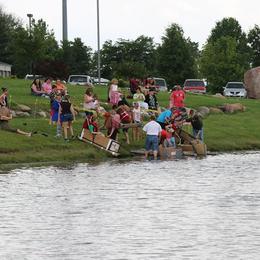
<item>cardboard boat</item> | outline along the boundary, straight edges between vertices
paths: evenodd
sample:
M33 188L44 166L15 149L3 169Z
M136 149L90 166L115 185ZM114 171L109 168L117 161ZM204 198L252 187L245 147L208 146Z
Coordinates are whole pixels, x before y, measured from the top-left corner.
M183 158L183 154L182 149L178 148L170 147L163 147L161 144L159 147L158 155L161 160L170 159L181 159ZM131 150L131 153L135 155L140 155L144 156L145 154L145 149L140 149L136 150ZM153 153L151 150L149 153L152 157Z
M179 138L181 143L182 144L178 145L182 149L185 154L192 155L194 154L200 156L206 156L207 154L207 148L206 144L201 141L202 140L197 139L193 136L185 131L181 129L178 129L175 134L176 138Z
M83 129L82 132L81 136L78 138L82 141L93 145L98 148L107 152L108 152L114 156L119 156L119 154L120 144L116 141L100 134L92 134L89 130Z

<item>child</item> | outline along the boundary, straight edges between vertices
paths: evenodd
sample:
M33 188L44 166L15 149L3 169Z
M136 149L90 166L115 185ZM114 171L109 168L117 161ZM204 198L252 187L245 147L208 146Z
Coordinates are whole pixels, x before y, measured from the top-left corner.
M133 123L138 124L142 123L141 122L141 112L140 107L138 102L135 102L134 105L134 107L132 111L133 117ZM140 130L138 126L133 128L133 140L135 141L139 141L140 139Z
M57 124L56 131L56 136L57 138L61 137L61 125L59 113L60 106L61 100L62 98L60 93L57 93L55 98L51 105L51 111L52 117L51 122L52 124L55 123Z
M67 94L62 101L60 103L59 111L59 115L64 134L64 140L67 141L68 141L68 129L69 129L71 136L72 140L74 138L74 134L73 130L72 123L75 119L75 113L72 105L69 99L69 97Z

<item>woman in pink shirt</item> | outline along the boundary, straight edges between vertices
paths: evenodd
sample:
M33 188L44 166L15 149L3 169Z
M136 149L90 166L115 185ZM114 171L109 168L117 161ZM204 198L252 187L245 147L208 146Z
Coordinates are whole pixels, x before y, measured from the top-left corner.
M42 86L43 90L47 96L48 95L51 93L52 89L51 79L49 78L47 78L43 84Z

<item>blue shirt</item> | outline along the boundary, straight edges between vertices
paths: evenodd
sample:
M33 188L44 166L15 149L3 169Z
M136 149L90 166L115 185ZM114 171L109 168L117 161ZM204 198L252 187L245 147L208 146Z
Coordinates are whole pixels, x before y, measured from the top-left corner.
M170 110L166 110L163 112L158 116L156 121L161 123L165 123L166 122L166 118L170 118L172 115L172 111Z

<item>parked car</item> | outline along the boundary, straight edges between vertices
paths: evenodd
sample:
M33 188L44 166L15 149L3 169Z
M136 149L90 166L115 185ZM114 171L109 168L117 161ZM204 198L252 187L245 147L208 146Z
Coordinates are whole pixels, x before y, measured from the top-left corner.
M68 79L67 83L73 85L86 85L93 86L93 83L91 77L87 75L70 75Z
M154 77L152 78L154 81L154 87L155 87L157 91L168 91L168 89L166 81L164 78L158 78Z
M201 93L205 94L206 92L206 86L204 81L200 79L186 79L184 83L183 90L187 92L197 93Z
M25 79L28 80L40 79L42 80L45 78L41 75L38 75L26 74Z
M237 97L246 98L247 96L247 92L245 88L245 86L243 82L228 82L224 88L223 93L224 96L231 97Z

